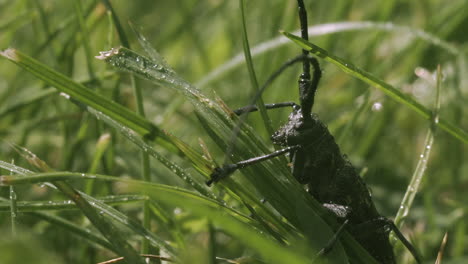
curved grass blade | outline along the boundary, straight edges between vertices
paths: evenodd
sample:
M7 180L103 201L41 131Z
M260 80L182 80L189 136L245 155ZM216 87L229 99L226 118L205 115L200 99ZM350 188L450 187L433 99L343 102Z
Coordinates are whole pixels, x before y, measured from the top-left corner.
M381 90L391 98L402 104L407 106L418 114L424 118L429 120L432 116L432 112L411 97L403 93L399 90L370 73L363 70L351 63L329 53L325 50L315 45L287 32L282 32L283 34L301 47L308 50L315 55L322 58L327 61L333 63L345 72L363 81L368 84ZM468 145L468 133L459 127L450 123L444 119L440 118L437 126L464 143Z
M347 21L345 22L340 22L328 23L311 26L308 28L309 36L318 36L355 31L373 30L379 32L395 32L410 33L409 35L414 38L422 40L430 44L440 48L454 56L463 55L456 46L425 31L406 26L402 26L389 22L377 22L369 21L351 22ZM202 88L229 72L245 63L244 53L238 53L228 61L218 67L206 75L197 83L197 87ZM252 57L255 57L282 47L291 42L287 37L280 36L258 44L252 47L251 51ZM298 30L290 33L294 35L299 35L300 31Z
M226 232L235 237L250 248L254 250L264 258L269 263L307 263L309 259L297 251L290 247L286 247L278 243L267 237L247 223L231 216L223 213L225 207L220 204L203 201L192 193L183 193L174 189L161 189L154 185L147 185L143 187L153 200L178 207L191 212L199 217L209 219L215 225L222 228ZM131 189L138 189L143 188L140 186L136 186Z
M124 257L131 263L143 263L138 253L122 238L123 234L108 220L112 219L121 223L135 232L143 236L156 246L163 248L170 254L173 253L172 248L166 244L166 242L160 239L136 222L132 220L117 210L86 194L72 188L71 185L64 181L63 177L54 181L53 186L58 189L71 198L80 209L90 220L93 224L113 245L118 250L116 253ZM0 161L0 167L17 173L14 178L18 179L23 177L28 178L35 173L14 165L10 165L4 161ZM28 181L21 181L24 183L28 183ZM53 176L55 172L50 172ZM41 182L45 181L42 178Z
M30 172L27 174L18 174L10 176L8 175L0 176L0 185L7 185L30 184L46 182L53 182L77 179L86 179L101 180L126 183L126 186L133 186L132 191L144 194L148 191L158 191L159 193L174 192L178 193L186 199L193 199L203 203L218 205L222 206L224 214L248 224L248 226L255 226L255 223L248 217L216 201L183 189L154 183L150 183L143 181L119 178L111 176L81 173L63 172L34 173ZM81 195L86 199L97 209L107 215L111 216L111 218L126 225L135 232L143 235L149 239L152 244L157 245L166 250L173 256L173 250L161 240L148 231L142 228L138 223L134 222L126 216L118 211L107 205L102 201L80 192ZM0 162L0 166L4 165Z
M114 247L106 240L101 236L94 233L91 230L80 227L64 218L41 212L43 207L46 207L48 203L29 202L22 201L18 203L18 207L22 213L26 211L20 209L23 208L23 204L34 203L38 205L37 210L39 211L33 211L29 212L29 214L47 221L53 224L63 227L66 231L71 232L77 235L95 243L105 248L115 251ZM7 199L2 198L0 197L0 205L0 210L7 209L2 205L3 203L8 204ZM76 208L70 199L69 201L63 201L69 206Z
M30 172L27 174L6 175L0 176L0 186L7 186L27 184L33 184L47 182L74 180L80 180L89 179L116 182L120 182L128 184L135 187L132 190L139 193L146 193L140 190L146 186L151 186L151 188L166 192L180 192L188 195L193 199L210 203L220 204L218 201L199 195L187 190L177 187L137 180L121 178L105 175L84 173L72 172L54 172L36 173ZM249 218L244 215L239 213L233 209L222 205L231 215L236 215L244 220L246 222ZM98 202L101 204L107 201L93 198L93 200ZM0 168L4 164L0 163ZM128 199L125 195L123 199ZM138 197L146 197L144 196L135 196ZM58 206L62 206L60 202Z

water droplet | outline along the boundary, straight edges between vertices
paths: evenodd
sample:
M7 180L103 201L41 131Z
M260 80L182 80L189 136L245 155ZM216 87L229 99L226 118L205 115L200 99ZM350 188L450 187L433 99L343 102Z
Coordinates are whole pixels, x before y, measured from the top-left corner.
M70 95L66 94L67 93L60 92L60 96L62 96L69 100L70 99Z
M377 112L382 110L383 106L384 105L380 102L375 102L372 106L372 111Z

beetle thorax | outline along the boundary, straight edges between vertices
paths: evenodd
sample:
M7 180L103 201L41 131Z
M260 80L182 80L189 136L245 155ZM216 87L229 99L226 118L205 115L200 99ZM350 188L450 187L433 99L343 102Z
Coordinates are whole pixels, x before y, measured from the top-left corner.
M320 134L323 132L320 126L317 121L317 114L312 114L311 118L305 120L302 113L301 108L298 109L294 109L290 115L289 114L288 122L277 130L272 136L271 138L274 144L285 146L291 146L295 145L304 144L305 140L310 140L315 135Z

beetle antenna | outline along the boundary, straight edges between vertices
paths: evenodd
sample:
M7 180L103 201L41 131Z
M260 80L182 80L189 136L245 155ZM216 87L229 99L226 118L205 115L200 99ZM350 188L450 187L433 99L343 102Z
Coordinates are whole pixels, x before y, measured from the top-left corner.
M321 77L321 70L318 61L314 58L307 60L303 60L303 72L300 76L299 81L299 90L300 102L302 110L302 114L304 119L310 119L311 117L312 108L314 103L315 92L316 92L319 80ZM301 31L301 36L304 40L308 41L308 30L307 13L304 4L303 0L297 0ZM313 79L311 81L310 67L311 63L314 69ZM309 57L309 51L304 49L302 51L304 57Z
M304 4L303 0L298 0L298 9L300 22L301 32L301 36L304 40L308 41L308 30L307 13ZM301 78L308 80L310 80L310 65L308 61L304 60L303 63L303 73L301 74ZM302 52L305 58L309 54L309 50L302 49Z

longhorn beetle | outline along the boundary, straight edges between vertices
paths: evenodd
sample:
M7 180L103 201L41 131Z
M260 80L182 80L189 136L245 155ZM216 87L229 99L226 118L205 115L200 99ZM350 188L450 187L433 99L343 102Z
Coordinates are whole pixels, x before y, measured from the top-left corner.
M207 186L228 176L238 169L281 155L289 153L292 165L292 173L299 183L306 185L309 193L328 210L335 214L343 222L342 226L377 260L381 263L388 264L396 263L392 247L389 241L389 234L392 230L413 255L419 264L420 262L415 250L398 229L392 221L379 214L371 198L368 188L348 159L342 154L334 138L326 127L312 111L315 94L321 75L321 70L317 59L309 55L308 51L302 49L302 55L286 63L269 78L257 95L258 98L263 89L276 78L283 70L297 62L303 62L303 72L299 78L299 91L300 105L290 102L264 105L266 109L271 109L283 107L293 107L288 122L271 136L272 142L284 148L267 155L254 158L216 168L211 175L211 179L207 181ZM307 16L303 0L297 0L301 29L301 37L308 41ZM259 110L256 106L251 105L234 111L238 115ZM313 66L313 77L310 73ZM326 248L321 252L327 252Z

